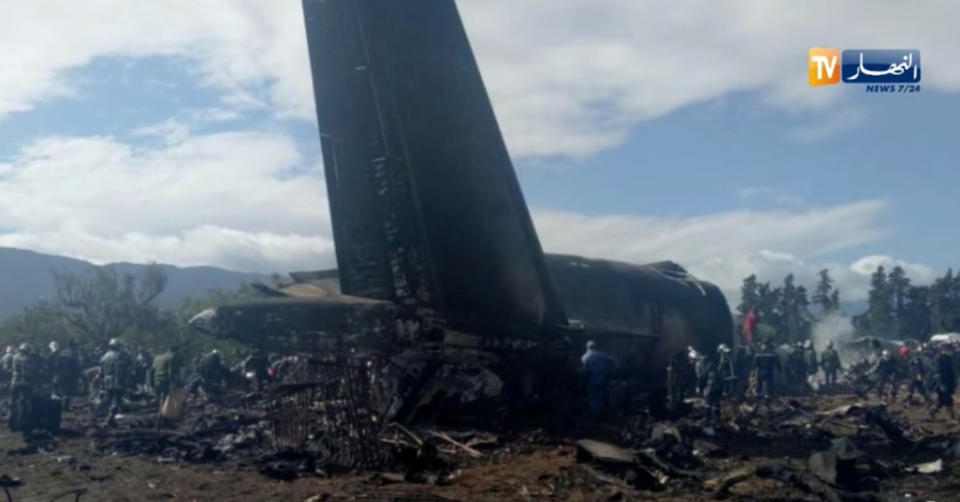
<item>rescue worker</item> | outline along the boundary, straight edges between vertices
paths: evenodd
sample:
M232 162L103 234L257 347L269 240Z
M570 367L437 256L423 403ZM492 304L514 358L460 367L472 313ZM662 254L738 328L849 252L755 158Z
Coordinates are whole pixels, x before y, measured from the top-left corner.
M757 394L764 402L773 397L775 393L775 373L781 369L779 357L767 342L761 342L757 353L754 360L754 366L756 370L757 378Z
M153 359L152 372L152 386L161 406L169 393L172 389L182 386L181 377L181 361L179 353L174 347L158 355Z
M891 398L896 398L897 386L896 375L897 371L896 362L889 350L883 350L872 371L874 379L874 385L877 392L878 396L882 398L886 396L888 385L890 388L889 392Z
M929 400L926 392L927 364L922 354L918 351L911 355L908 362L909 372L909 379L907 401L912 403L914 392L917 392L923 399L926 404Z
M229 371L223 364L219 349L213 349L211 352L203 356L198 364L197 373L200 378L200 385L204 392L211 394L218 394L227 381Z
M607 389L610 377L615 365L613 358L604 352L597 350L595 342L591 340L587 342L585 352L582 356L581 360L586 378L589 412L595 418L600 418L605 411L607 398Z
M15 352L13 346L6 346L4 354L0 358L0 391L10 391L10 383L12 372L13 360L15 356Z
M668 375L667 380L668 384L669 408L675 413L683 411L684 400L688 396L695 386L695 375L693 365L687 350L681 350L672 359L667 369Z
M826 346L820 357L820 365L824 371L825 379L825 386L829 388L835 386L838 372L841 368L841 364L838 352L835 350L833 341L829 341Z
M956 379L953 360L953 351L951 346L945 343L941 345L939 354L936 360L937 384L937 395L938 399L937 406L930 413L931 418L936 416L941 408L947 408L950 418L955 419L953 396L956 386Z
M695 382L695 393L699 396L701 396L706 383L706 359L703 354L701 354L690 346L689 349L689 357L694 368Z
M720 368L711 361L707 360L704 364L705 382L703 392L703 396L707 409L707 416L708 420L713 421L719 420L724 388L723 374Z
M791 380L801 385L806 382L807 373L807 365L802 342L797 342L792 346L792 350L788 356L788 367Z
M735 364L737 380L736 381L736 395L741 398L745 395L749 385L750 377L752 370L754 356L752 347L749 345L739 345L735 350Z
M141 349L137 353L133 366L132 383L144 391L149 392L150 383L153 364L153 356L145 349Z
M11 409L8 423L11 430L22 430L26 424L30 422L33 414L34 392L37 385L40 373L40 363L39 358L33 351L32 346L28 343L22 343L12 360L11 385Z
M53 376L53 385L55 394L63 401L63 410L69 410L71 398L75 396L79 393L80 381L82 372L80 364L79 354L76 349L76 343L71 339L64 348L57 348L51 358L51 372Z
M251 380L255 390L259 391L269 378L269 369L270 363L267 354L257 347L252 354L244 361L243 370L247 378Z
M718 360L718 364L717 368L719 375L722 388L722 393L727 396L731 396L735 395L737 382L738 379L733 355L732 351L725 343L721 343L717 348Z
M819 369L818 364L818 360L816 351L811 340L804 341L804 348L805 364L808 378L816 375Z
M108 350L100 360L100 376L103 388L106 392L106 401L109 408L109 416L107 420L107 425L115 425L115 416L122 408L123 397L128 384L127 380L132 362L130 357L124 349L119 339L113 337L108 344Z

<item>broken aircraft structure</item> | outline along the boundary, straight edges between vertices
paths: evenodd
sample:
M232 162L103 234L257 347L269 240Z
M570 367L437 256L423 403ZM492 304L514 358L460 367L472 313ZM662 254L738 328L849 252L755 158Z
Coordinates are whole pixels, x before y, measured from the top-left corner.
M481 385L464 384L474 396L523 397L546 387L557 389L576 372L585 343L590 338L620 361L621 378L649 391L662 389L668 360L691 345L702 352L733 341L733 325L726 299L716 286L696 279L671 261L644 265L543 253L454 0L303 0L303 4L338 269L292 274L295 283L282 288L260 287L265 298L224 305L198 315L191 323L198 329L279 351L320 352L342 350L368 355L396 368L396 393L409 401L440 381L456 382L455 374L481 375ZM401 420L412 417L417 405L406 403L397 411Z

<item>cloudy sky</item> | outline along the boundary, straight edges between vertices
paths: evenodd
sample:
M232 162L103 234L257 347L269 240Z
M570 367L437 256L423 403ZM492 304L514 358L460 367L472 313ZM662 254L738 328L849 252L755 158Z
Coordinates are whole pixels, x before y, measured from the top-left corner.
M868 274L879 264L901 263L918 283L960 264L960 196L960 43L954 21L960 17L960 2L641 1L637 0L459 0L460 8L545 249L639 262L672 259L732 293L747 273L776 280L789 270L808 283L819 268L831 267L847 299L863 298ZM238 270L267 272L332 267L334 258L299 1L227 0L6 1L0 23L0 244L96 261L156 261L184 265L210 264ZM923 56L922 92L908 95L867 94L855 85L808 86L806 52L813 45L843 48L917 48Z

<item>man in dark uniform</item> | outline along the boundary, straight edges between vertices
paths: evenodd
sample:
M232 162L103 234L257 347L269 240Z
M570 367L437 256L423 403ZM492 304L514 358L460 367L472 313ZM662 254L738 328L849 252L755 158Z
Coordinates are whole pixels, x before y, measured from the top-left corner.
M757 395L764 401L768 401L775 393L774 383L775 379L775 373L780 370L780 364L779 357L767 342L761 342L758 351L755 356L754 363L757 376Z
M219 350L215 349L203 356L198 364L197 373L200 378L200 385L204 392L208 394L219 394L229 377L229 371L223 363Z
M11 406L8 424L11 430L20 430L27 426L27 423L32 421L33 416L34 392L39 382L41 360L34 352L32 346L28 343L22 343L12 360L11 369Z
M737 383L738 379L733 354L730 348L726 344L722 343L717 347L718 363L718 371L722 388L722 393L728 398L736 395Z
M724 390L724 386L723 375L719 366L708 360L704 362L705 383L703 390L703 396L708 412L707 418L711 421L717 421L720 416L720 412Z
M255 392L261 390L264 384L269 379L269 369L270 363L267 354L258 348L255 348L253 353L246 359L243 365L244 373L250 377L253 382Z
M931 417L935 417L941 408L947 408L950 417L955 419L953 396L956 385L956 378L954 368L952 347L948 344L941 344L940 353L935 362L937 377L937 395L938 399L937 406L930 411Z
M806 358L802 342L797 342L792 346L792 350L788 356L788 371L791 379L802 387L804 387L801 382L806 382L807 375L808 375Z
M108 350L101 359L100 364L101 371L100 373L102 385L106 392L106 401L109 407L109 416L107 420L108 425L114 425L114 416L122 410L123 397L128 384L128 380L131 370L132 360L123 348L119 339L114 338L109 341Z
M897 391L897 385L896 374L897 372L896 361L889 350L883 350L879 359L876 363L872 371L874 379L876 392L880 398L885 398L887 393L888 385L890 397L895 399Z
M752 347L749 345L741 345L735 348L735 366L737 379L736 382L736 396L742 399L747 391L749 385L750 377L753 367L754 356Z
M680 350L672 359L667 369L668 395L668 404L671 411L675 413L683 412L684 408L684 401L695 387L695 378L694 368L686 350Z
M586 350L581 359L586 379L589 411L594 418L600 418L605 412L607 397L607 389L610 377L615 367L614 359L605 353L596 349L595 342L591 340L586 343Z
M12 369L13 359L15 356L15 352L13 346L7 346L4 354L0 358L0 391L6 392L9 391Z
M81 370L79 356L76 349L76 343L71 339L64 348L58 348L51 356L51 367L53 378L54 391L59 396L63 403L63 410L69 410L71 398L78 394L81 375Z
M924 358L923 354L919 351L915 351L909 357L908 363L909 371L909 380L907 401L912 403L914 392L917 392L923 399L925 403L929 401L927 394L926 381L928 374L927 363Z
M839 369L840 370L841 364L838 352L835 350L833 342L829 341L826 347L820 357L820 365L824 371L825 379L825 386L829 388L835 385Z
M814 347L812 341L808 340L804 343L804 352L807 374L808 377L812 377L816 375L819 369L818 364L818 360L815 348Z

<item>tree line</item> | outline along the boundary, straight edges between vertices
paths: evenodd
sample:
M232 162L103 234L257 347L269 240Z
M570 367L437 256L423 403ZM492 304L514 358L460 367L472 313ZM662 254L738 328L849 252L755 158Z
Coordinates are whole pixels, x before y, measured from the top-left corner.
M866 311L851 318L856 336L874 336L884 338L925 340L932 334L942 332L960 332L960 274L955 275L951 269L928 286L914 286L902 267L896 266L888 272L883 266L879 266L872 275ZM788 274L779 285L759 281L755 275L746 276L741 285L741 300L737 308L737 325L742 338L745 334L745 319L752 316L752 334L754 339L763 339L777 343L792 343L809 339L816 321L835 313L840 314L840 292L836 287L828 269L822 269L812 294L803 285L796 285L794 274Z
M868 307L865 312L853 318L853 323L858 333L869 334L885 338L926 340L931 334L946 332L960 332L960 274L955 275L951 269L928 286L913 285L903 269L897 265L888 273L883 266L879 266L871 277L871 286L868 296Z

